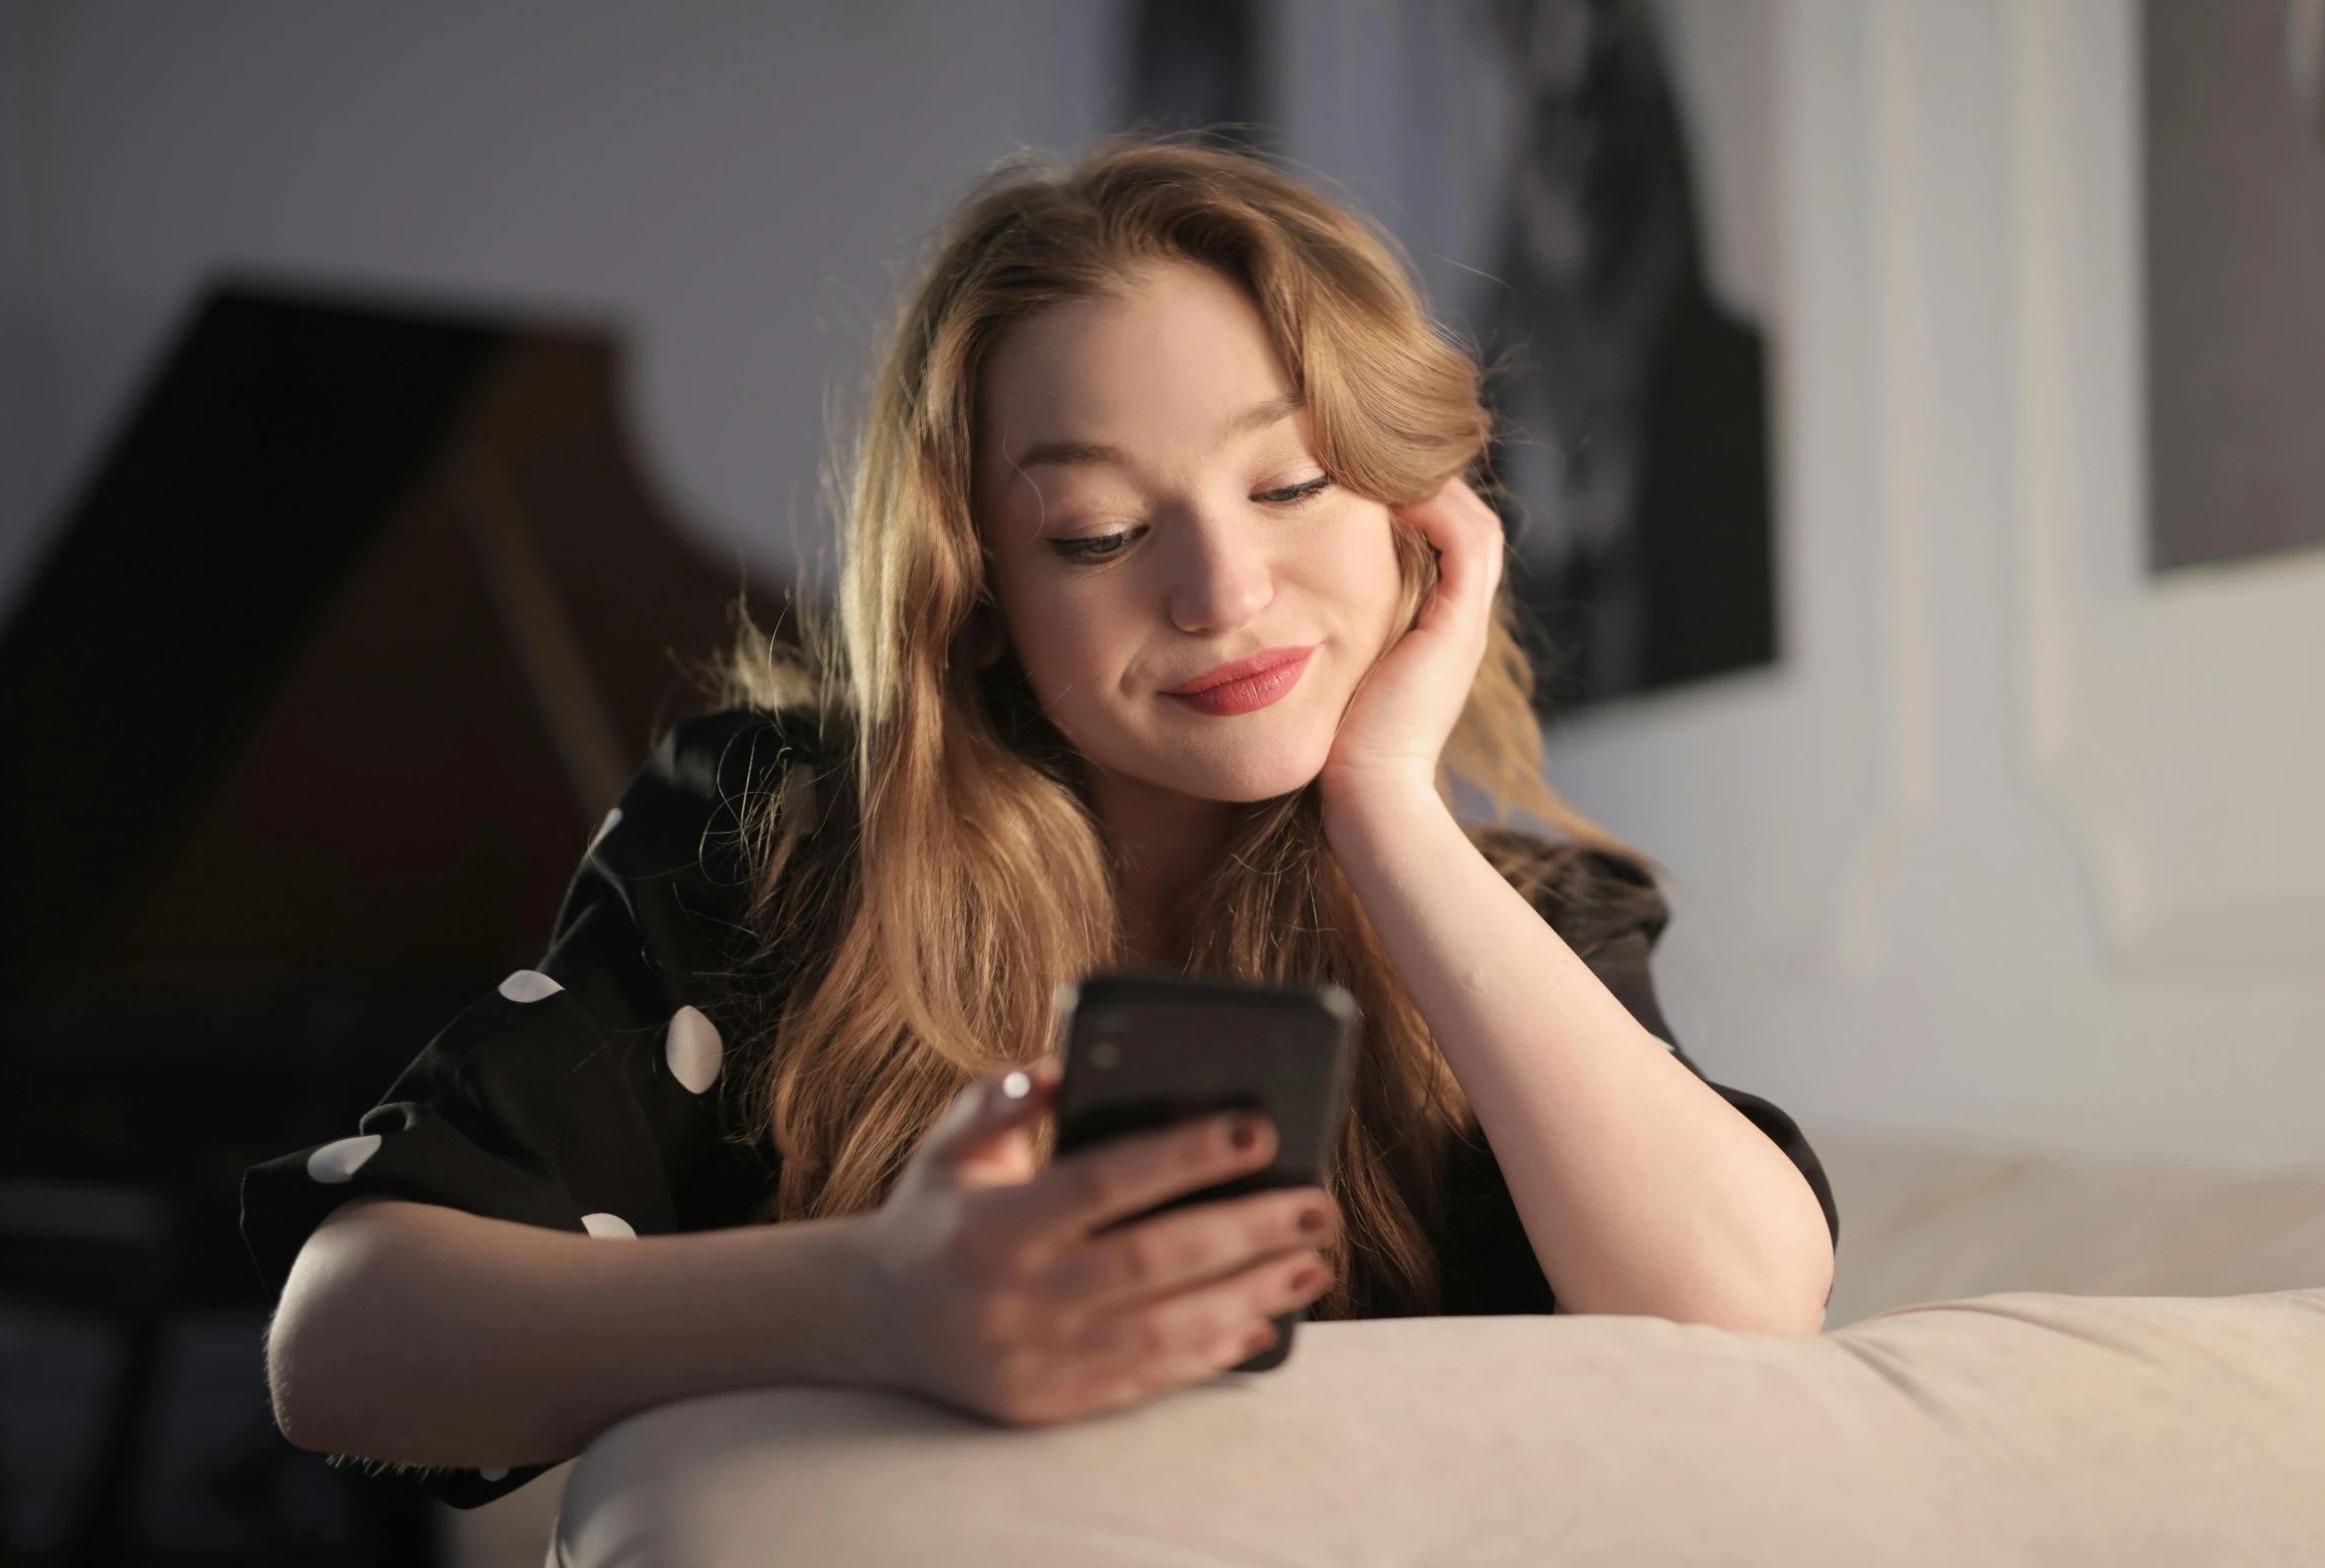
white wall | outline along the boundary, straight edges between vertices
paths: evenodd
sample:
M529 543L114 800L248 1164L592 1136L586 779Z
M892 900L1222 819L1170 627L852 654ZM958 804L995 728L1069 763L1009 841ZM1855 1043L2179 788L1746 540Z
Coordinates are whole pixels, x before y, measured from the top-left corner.
M2152 580L2141 573L2135 36L2126 0L1670 0L1675 68L1707 108L1696 125L1719 287L1775 326L1785 657L1781 666L1590 715L1554 737L1553 772L1589 809L1668 865L1678 909L1660 968L1673 1015L1708 1065L1824 1125L1881 1126L2187 1159L2325 1163L2325 560L2312 553ZM778 563L808 534L827 388L859 367L898 252L969 174L1015 141L1073 142L1100 117L1111 14L1070 0L778 6L127 4L0 2L0 599L200 275L227 262L620 314L638 333L637 429L683 516ZM1499 108L1434 20L1440 0L1284 0L1292 150L1384 214L1449 298L1487 239Z
M1102 123L1112 79L1112 4L1067 0L616 4L609 0L398 0L398 4L0 0L0 612L198 282L219 267L258 267L318 279L620 318L635 333L635 429L677 511L716 542L782 565L821 537L815 484L829 389L853 389L906 250L974 174L1021 143L1069 148Z
M2130 0L1669 0L1677 75L1713 93L1695 127L1721 290L1751 305L1763 268L1777 351L1783 664L1572 720L1552 737L1553 775L1592 812L1668 865L1678 913L1658 969L1676 1021L1714 1072L1769 1093L1815 1125L1900 1129L2068 1150L2245 1163L2325 1165L2325 559L2314 551L2157 579L2143 573L2136 18ZM1329 172L1391 188L1413 212L1479 183L1474 170L1433 171L1391 130L1352 122L1312 96L1294 147ZM1404 45L1403 97L1398 113L1424 114L1432 65ZM1383 1L1355 36L1390 38L1430 8ZM1764 176L1769 226L1753 231L1735 186ZM1296 27L1338 27L1322 0L1298 0ZM1767 61L1750 58L1750 10L1765 13ZM1738 145L1765 121L1767 173ZM1363 161L1379 146L1403 147L1404 165Z

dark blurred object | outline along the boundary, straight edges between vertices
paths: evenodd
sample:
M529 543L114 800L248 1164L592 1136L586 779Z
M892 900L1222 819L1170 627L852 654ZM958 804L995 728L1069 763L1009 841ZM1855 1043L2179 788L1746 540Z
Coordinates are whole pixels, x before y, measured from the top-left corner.
M85 998L101 989L250 1001L322 976L369 982L485 974L535 954L582 843L642 755L657 718L689 694L671 653L707 654L744 584L672 538L635 471L616 411L616 349L596 334L372 308L230 287L205 300L97 476L0 648L0 966L18 996Z
M1129 22L1129 121L1133 126L1167 132L1207 129L1229 139L1259 145L1268 141L1267 61L1260 0L1137 0Z
M236 284L206 297L127 421L0 644L0 1305L107 1325L117 1348L102 1438L80 1478L70 1539L40 1561L412 1564L429 1558L431 1533L418 1496L289 1450L267 1421L259 1347L265 1302L236 1230L239 1172L250 1162L344 1134L408 1059L467 1000L537 957L572 866L662 721L697 705L682 660L711 654L745 584L675 538L630 456L619 412L618 346L589 329L408 310ZM195 1316L247 1353L247 1385L219 1409L170 1408L168 1354ZM213 1490L208 1546L170 1540L153 1477L193 1469ZM23 1412L0 1382L0 1415Z
M327 1564L395 1566L430 1562L432 1523L420 1496L292 1450L274 1429L266 1400L261 1342L268 1305L238 1234L240 1173L249 1163L339 1134L377 1099L398 1069L482 986L356 986L316 981L249 1006L97 992L80 1005L9 1003L0 1021L0 1518L21 1563ZM190 1340L235 1364L223 1389L171 1360ZM56 1346L95 1338L97 1354L60 1368ZM171 1522L192 1510L205 1526L190 1533Z
M1511 550L1513 587L1548 646L1536 650L1544 705L1593 701L1773 662L1777 648L1764 349L1760 332L1713 299L1705 279L1686 144L1647 0L1494 0L1498 40L1522 113L1497 290L1488 311L1490 346L1510 363L1495 385L1498 413L1514 431L1495 450L1495 473L1518 500Z
M99 1427L102 1441L92 1468L93 1475L62 1533L76 1564L117 1562L127 1555L124 1535L138 1451L147 1443L159 1355L160 1317L172 1270L175 1234L168 1209L158 1195L133 1185L0 1180L0 1287L51 1308L96 1317L113 1331L120 1359ZM13 1392L0 1381L0 1399Z
M2149 563L2161 570L2325 544L2325 0L2148 0L2143 12Z

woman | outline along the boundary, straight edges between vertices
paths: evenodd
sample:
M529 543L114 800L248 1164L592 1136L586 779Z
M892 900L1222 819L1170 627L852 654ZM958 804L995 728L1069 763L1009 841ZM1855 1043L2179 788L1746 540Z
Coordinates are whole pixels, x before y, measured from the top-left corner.
M837 649L817 662L760 651L736 667L738 706L677 729L592 843L546 958L453 1023L350 1138L255 1169L245 1199L253 1252L284 1290L269 1349L277 1415L297 1444L434 1469L443 1495L481 1501L647 1406L737 1386L830 1381L906 1389L1012 1422L1055 1422L1133 1403L1226 1369L1268 1342L1276 1313L1622 1311L1791 1334L1815 1331L1832 1276L1831 1196L1798 1129L1765 1101L1706 1084L1668 1043L1646 967L1663 913L1648 877L1543 784L1524 665L1503 618L1498 520L1463 483L1488 437L1474 366L1433 327L1389 252L1351 216L1252 157L1180 144L1119 143L1066 172L1005 175L966 207L903 318L866 422L849 513ZM1266 1193L1115 1226L1159 1201L1266 1163L1272 1131L1225 1116L1045 1162L1055 987L1116 963L1341 982L1364 1008L1360 1068L1332 1189ZM1444 793L1449 773L1567 841L1457 825Z

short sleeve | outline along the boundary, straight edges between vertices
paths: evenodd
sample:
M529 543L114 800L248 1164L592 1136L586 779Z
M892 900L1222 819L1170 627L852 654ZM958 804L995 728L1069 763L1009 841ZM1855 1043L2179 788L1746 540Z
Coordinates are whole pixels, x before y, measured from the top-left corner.
M730 711L674 729L596 832L568 890L547 951L534 968L516 970L452 1020L345 1137L251 1168L243 1183L244 1236L264 1279L279 1294L304 1240L336 1207L356 1196L391 1197L609 1240L745 1224L773 1183L772 1161L730 1133L722 1083L734 1064L723 980L746 955L750 885L741 841L743 804L790 759L784 730L766 715ZM456 1506L489 1500L538 1472L425 1471L422 1484Z
M1678 1043L1657 1002L1650 971L1651 948L1667 922L1668 909L1647 869L1628 857L1577 847L1555 847L1504 829L1476 829L1471 833L1479 848L1648 1032L1663 1042L1688 1070L1704 1077ZM1440 1250L1446 1310L1452 1314L1550 1312L1556 1303L1492 1152L1481 1132L1473 1128L1454 1147L1448 1183L1445 1246ZM1815 1194L1837 1245L1839 1216L1829 1180L1817 1155L1793 1118L1766 1098L1705 1079L1708 1084L1773 1141L1800 1170Z

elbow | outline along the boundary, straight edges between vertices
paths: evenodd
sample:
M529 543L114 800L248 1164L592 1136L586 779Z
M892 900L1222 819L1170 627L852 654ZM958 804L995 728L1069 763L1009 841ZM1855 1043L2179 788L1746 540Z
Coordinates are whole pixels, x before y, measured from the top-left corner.
M270 1322L265 1341L267 1380L272 1411L279 1430L293 1447L312 1452L330 1452L330 1445L318 1430L321 1413L314 1410L307 1390L295 1376L299 1361L302 1318L289 1301Z
M1812 1227L1803 1216L1803 1223L1786 1227L1782 1242L1771 1236L1726 1292L1719 1326L1755 1333L1802 1338L1821 1332L1834 1280L1836 1256L1820 1209L1814 1210Z
M1780 1183L1761 1210L1758 1225L1741 1229L1744 1243L1729 1261L1726 1320L1718 1325L1755 1333L1794 1337L1812 1336L1821 1332L1835 1277L1836 1250L1824 1210L1806 1179L1786 1161L1784 1169L1791 1179Z
M335 1353L329 1314L311 1292L289 1290L269 1325L265 1344L268 1393L276 1425L292 1447L320 1454L350 1454L370 1452L362 1434L350 1423L343 1357Z
M1726 1291L1710 1301L1698 1301L1674 1311L1652 1314L1668 1316L1673 1320L1725 1330L1782 1337L1811 1337L1822 1331L1827 1285L1814 1288L1787 1286Z
M1733 1320L1722 1325L1750 1332L1791 1337L1809 1337L1821 1332L1834 1280L1835 1254L1828 1244L1821 1220L1814 1248L1804 1247L1789 1267L1768 1270L1761 1277L1766 1281L1764 1288L1743 1295L1734 1303Z
M332 1303L288 1292L269 1328L266 1343L266 1372L271 1409L278 1429L294 1448L315 1453L389 1459L401 1457L399 1425L379 1373L371 1364L379 1359L356 1348L370 1328L330 1309Z
M1793 1317L1794 1326L1783 1331L1799 1336L1812 1336L1822 1332L1834 1285L1836 1255L1829 1245L1818 1250L1816 1266L1811 1269L1806 1287L1796 1299Z
M292 1446L315 1453L366 1453L360 1434L350 1429L350 1398L360 1398L350 1384L360 1381L373 1358L360 1353L369 1327L361 1303L380 1292L374 1287L376 1239L335 1214L310 1238L295 1259L267 1331L265 1344L268 1391L276 1424Z
M1719 1269L1676 1292L1687 1305L1673 1317L1729 1330L1785 1337L1809 1337L1821 1332L1834 1281L1835 1254L1819 1209L1813 1231L1805 1226L1788 1228L1785 1238L1763 1237L1761 1246L1737 1250Z
M1731 1320L1720 1325L1741 1331L1784 1337L1813 1337L1822 1331L1826 1291L1811 1296L1804 1293L1786 1292L1732 1313Z
M1831 1252L1822 1260L1804 1259L1799 1269L1760 1267L1638 1282L1631 1289L1560 1289L1556 1311L1565 1314L1600 1314L1655 1317L1674 1322L1723 1330L1786 1337L1807 1337L1820 1333L1832 1278Z

